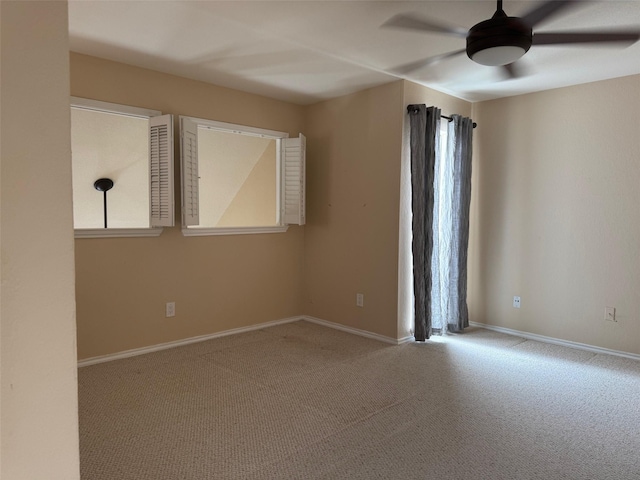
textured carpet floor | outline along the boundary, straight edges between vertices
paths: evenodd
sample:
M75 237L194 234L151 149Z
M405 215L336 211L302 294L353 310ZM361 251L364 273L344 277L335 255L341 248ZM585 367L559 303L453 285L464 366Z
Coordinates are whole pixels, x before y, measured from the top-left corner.
M479 329L418 344L392 346L302 321L79 369L81 473L83 480L333 479L568 479L617 480L640 479L640 362L541 343Z

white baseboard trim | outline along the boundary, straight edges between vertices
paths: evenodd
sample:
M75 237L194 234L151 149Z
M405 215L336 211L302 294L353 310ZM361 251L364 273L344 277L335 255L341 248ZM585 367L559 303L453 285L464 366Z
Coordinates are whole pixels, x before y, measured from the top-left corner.
M313 316L304 315L300 318L304 320L338 330L376 340L391 344L396 345L410 341L413 337L409 337L398 339L351 327L321 319Z
M415 341L415 337L412 335L408 335L410 336L407 336L397 339L397 344L403 344Z
M82 359L78 361L78 368L136 356L182 346L235 334L242 333L265 328L281 324L289 323L300 320L304 320L338 330L376 340L390 344L397 345L413 341L414 337L410 335L399 339L394 338L351 327L310 316L303 315L301 316L291 317L263 323L249 326L232 329L220 332L183 339L145 347L137 348L116 353Z
M303 320L338 330L395 345L412 342L415 338L411 335L397 339L390 337L332 322L308 315L301 315L228 330L179 340L100 356L92 357L78 361L78 368L111 361L145 354L227 336L261 329L277 325ZM604 348L595 346L526 332L507 328L474 322L470 322L471 326L482 328L506 334L547 343L579 349L601 354L606 354L618 356L640 361L640 355L632 353Z
M92 357L78 361L78 368L82 367L122 359L145 354L195 343L235 334L242 333L300 320L304 317L298 316L258 324L245 327L241 327L220 332L183 339L155 345L128 350L112 354Z
M474 322L469 322L470 326L482 328L502 333L521 337L532 340L578 349L600 354L608 354L632 359L640 361L640 355L632 353L604 348L586 344L565 340L555 338L502 327Z

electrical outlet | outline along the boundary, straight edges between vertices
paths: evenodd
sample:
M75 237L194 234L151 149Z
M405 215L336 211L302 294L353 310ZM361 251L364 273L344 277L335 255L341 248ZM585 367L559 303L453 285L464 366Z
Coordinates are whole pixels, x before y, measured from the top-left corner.
M175 302L169 302L167 303L166 304L166 313L165 311L166 317L174 317L175 315Z
M516 308L520 308L521 306L521 300L520 296L514 296L513 299L513 307Z
M616 311L615 307L605 307L605 311L604 318L605 321L616 322L617 322L616 317Z
M364 295L360 293L357 293L356 296L356 306L361 307L365 306L364 305Z

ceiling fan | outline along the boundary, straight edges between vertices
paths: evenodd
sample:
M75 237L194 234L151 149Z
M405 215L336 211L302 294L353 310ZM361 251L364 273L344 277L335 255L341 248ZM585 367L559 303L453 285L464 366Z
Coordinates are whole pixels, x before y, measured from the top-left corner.
M491 18L475 25L468 30L457 27L453 27L412 14L398 14L387 21L381 26L452 35L466 39L466 48L405 64L393 69L395 73L404 74L464 53L477 64L501 67L510 78L521 76L514 63L524 55L532 46L593 43L620 43L632 44L640 39L640 28L621 30L610 30L567 32L548 32L534 33L533 28L539 23L556 15L564 8L580 3L584 0L547 0L521 17L509 17L502 8L502 0L497 0L497 10Z

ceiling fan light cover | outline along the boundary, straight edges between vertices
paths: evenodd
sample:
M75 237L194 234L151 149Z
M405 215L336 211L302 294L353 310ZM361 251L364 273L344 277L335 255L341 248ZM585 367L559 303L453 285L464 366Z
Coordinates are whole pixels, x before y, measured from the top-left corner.
M514 62L523 56L528 51L520 46L495 46L475 52L470 58L475 62L482 65L491 66L500 66L509 64Z

